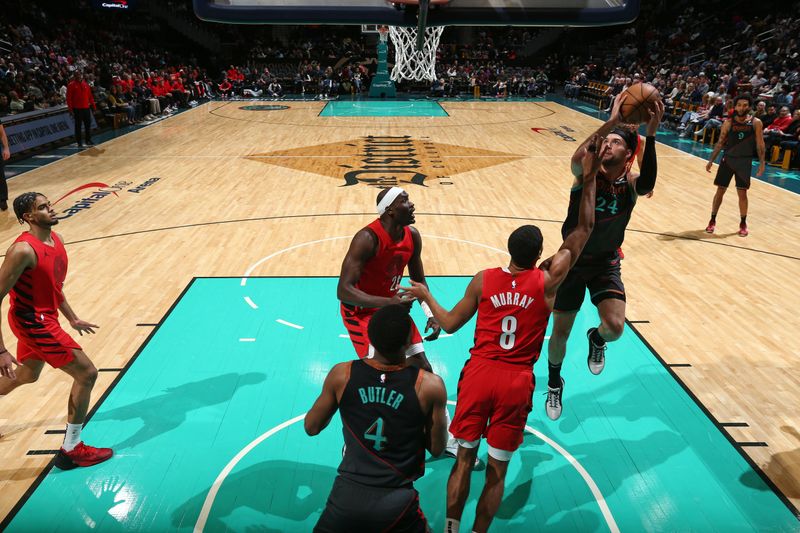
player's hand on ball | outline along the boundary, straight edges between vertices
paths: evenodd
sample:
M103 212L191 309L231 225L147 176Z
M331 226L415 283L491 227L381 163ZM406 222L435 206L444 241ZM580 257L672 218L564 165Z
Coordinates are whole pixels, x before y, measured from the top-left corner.
M425 334L430 330L432 330L431 334L425 337L424 340L429 341L436 340L439 336L441 332L441 327L435 319L434 317L429 318L425 330Z
M99 326L80 319L75 320L70 322L71 326L82 336L84 332L91 334L95 333L94 329L100 328Z
M627 99L628 95L627 93L623 91L615 97L612 107L610 115L610 121L615 124L622 122L621 109L623 102Z
M646 130L646 136L655 136L656 132L665 112L665 107L661 99L657 99L655 102L655 110L647 109L650 115L650 119L647 125Z

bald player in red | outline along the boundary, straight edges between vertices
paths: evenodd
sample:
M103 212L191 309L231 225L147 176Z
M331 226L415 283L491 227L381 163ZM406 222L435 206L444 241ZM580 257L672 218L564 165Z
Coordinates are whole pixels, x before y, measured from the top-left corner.
M110 448L97 448L86 445L79 438L89 405L91 392L97 376L97 370L82 348L59 325L59 310L67 318L71 326L80 333L93 333L98 326L78 318L62 292L68 264L67 255L61 238L52 229L59 221L48 199L40 193L27 192L14 199L14 211L20 223L28 223L29 230L21 234L8 250L0 270L0 302L10 293L9 326L18 340L16 359L9 353L0 335L0 395L6 395L19 386L37 381L45 363L65 372L74 379L69 398L67 424L64 442L55 459L55 465L62 469L90 466L107 460L114 454Z
M429 305L435 318L446 332L454 333L478 313L471 357L464 366L459 379L456 411L450 430L459 444L457 457L447 485L447 517L446 532L458 532L461 518L470 487L470 476L481 438L486 437L489 457L485 485L477 505L475 522L471 530L480 533L487 531L501 503L508 463L522 442L524 428L531 409L534 386L533 366L539 357L558 288L579 256L592 231L595 217L596 176L607 147L601 152L601 139L595 134L582 160L582 190L577 224L554 255L536 267L543 249L542 234L537 226L525 225L515 230L507 240L511 260L508 267L488 269L477 273L468 285L464 297L449 311L443 308L430 293L427 287L412 280L411 287L403 287L401 294L410 295Z

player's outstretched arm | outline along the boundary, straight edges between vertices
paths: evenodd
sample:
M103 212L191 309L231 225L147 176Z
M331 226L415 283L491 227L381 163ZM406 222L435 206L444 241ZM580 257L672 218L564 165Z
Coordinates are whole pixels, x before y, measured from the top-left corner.
M463 297L450 311L441 306L432 295L426 285L412 281L410 287L401 287L401 292L405 295L409 295L423 303L427 304L431 310L434 317L440 325L442 329L448 333L453 333L462 327L476 313L481 296L483 273L481 272L474 276L467 288Z
M26 269L35 267L36 263L36 256L34 250L28 243L20 242L12 245L8 250L2 265L0 265L0 304L14 286L21 275ZM2 337L2 333L0 333L0 375L4 376L11 379L16 379L16 377L13 365L18 364L17 360L9 353L4 344Z
M327 426L338 409L339 401L349 376L351 362L346 362L335 365L331 370L324 381L322 392L306 415L304 421L304 426L306 433L310 436L314 436L318 434Z
M621 114L621 106L627 97L627 93L623 92L616 96L614 101L609 119L595 132L587 137L587 138L576 150L571 159L571 168L573 175L577 178L581 178L583 172L582 161L588 147L592 142L594 135L599 136L601 141L622 121Z
M554 306L556 291L580 255L593 229L595 220L596 188L596 176L603 158L609 148L602 149L600 135L594 134L582 160L582 192L580 202L578 224L566 238L560 248L553 257L546 260L540 266L545 273L544 280L545 298L550 309Z
M405 305L409 308L414 301L410 298L404 298L398 295L391 298L370 295L356 287L367 262L375 255L377 246L377 238L370 230L362 229L354 237L343 262L337 288L337 298L342 302L363 307L372 308L382 307L393 304Z
M411 226L410 230L414 244L414 251L408 265L410 279L427 287L427 283L425 277L423 264L421 259L422 245L422 239L417 229ZM425 337L426 341L436 340L439 336L441 332L441 326L433 315L429 307L421 303L423 310L428 320L426 325L425 332L432 330L431 334Z
M422 370L419 372L425 372L420 391L429 407L428 417L426 425L426 449L435 457L441 455L445 448L448 439L447 428L447 420L445 413L447 398L447 393L443 380L438 375Z

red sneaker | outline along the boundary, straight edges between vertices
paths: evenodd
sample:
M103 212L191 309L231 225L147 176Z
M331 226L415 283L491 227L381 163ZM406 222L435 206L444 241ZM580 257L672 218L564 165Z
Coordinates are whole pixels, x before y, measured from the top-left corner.
M711 220L705 230L706 233L710 233L710 234L714 233L715 229L715 222L712 221Z
M63 470L69 470L78 467L85 467L94 465L105 461L109 459L113 456L113 450L110 448L97 448L86 445L81 441L72 451L68 452L61 448L56 456L55 462L55 466Z
M748 236L749 232L746 224L740 224L740 228L739 229L738 234L740 237L744 237Z

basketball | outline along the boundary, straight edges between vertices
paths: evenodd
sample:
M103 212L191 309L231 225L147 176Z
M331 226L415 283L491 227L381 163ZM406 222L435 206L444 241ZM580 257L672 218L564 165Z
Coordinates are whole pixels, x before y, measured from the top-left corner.
M640 124L649 121L650 117L649 110L654 110L655 103L660 97L659 91L652 85L645 83L636 83L624 91L627 97L621 106L621 115L624 122L636 124Z

